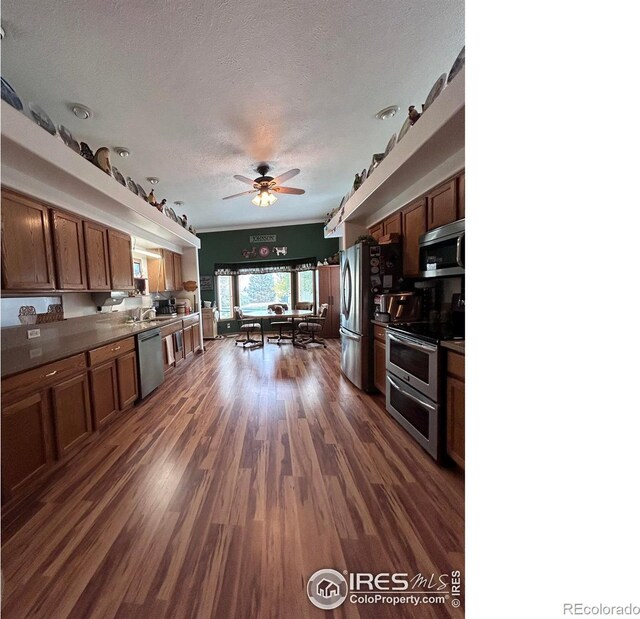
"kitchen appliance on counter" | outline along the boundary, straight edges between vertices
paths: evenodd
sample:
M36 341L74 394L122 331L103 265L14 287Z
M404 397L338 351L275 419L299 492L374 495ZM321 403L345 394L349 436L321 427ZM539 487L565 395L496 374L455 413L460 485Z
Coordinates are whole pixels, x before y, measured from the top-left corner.
M370 360L372 343L370 321L374 316L373 295L397 290L402 276L402 248L400 244L378 245L371 246L360 242L340 253L341 301L340 327L341 345L341 368L346 377L356 386L365 391L373 390L372 371Z
M145 397L164 382L164 363L162 351L162 341L160 329L151 329L138 334L136 337L139 384L139 393L141 399Z
M177 314L176 303L176 298L171 298L169 299L158 299L154 301L154 305L156 308L156 314Z
M374 318L382 322L411 322L419 320L422 314L422 299L413 292L404 292L400 293L391 293L376 295L374 298L375 311Z
M393 324L387 328L386 339L386 409L417 441L437 462L443 457L444 427L440 403L442 399L441 395L440 356L439 343L444 340L463 339L445 325L422 322Z
M465 247L465 220L462 219L430 231L419 238L419 267L422 277L444 277L464 275Z

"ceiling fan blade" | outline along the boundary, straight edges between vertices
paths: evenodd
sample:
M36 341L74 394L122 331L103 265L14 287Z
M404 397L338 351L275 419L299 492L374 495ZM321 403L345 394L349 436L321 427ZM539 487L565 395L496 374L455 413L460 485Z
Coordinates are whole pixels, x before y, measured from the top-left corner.
M274 178L273 181L275 184L279 184L295 176L300 173L300 169L292 169Z
M276 186L272 188L272 190L280 193L289 194L301 195L305 193L305 190L296 188Z
M240 175L234 175L234 178L242 182L244 182L248 184L253 186L255 183L255 181L244 176Z
M235 194L221 198L224 200L241 196L249 194L257 193L259 191L256 189L252 190L251 190Z

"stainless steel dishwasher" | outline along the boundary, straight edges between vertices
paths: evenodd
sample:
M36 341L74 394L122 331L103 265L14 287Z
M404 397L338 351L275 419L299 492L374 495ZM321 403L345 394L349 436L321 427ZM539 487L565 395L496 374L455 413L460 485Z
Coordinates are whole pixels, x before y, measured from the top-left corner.
M162 342L160 329L153 329L137 334L137 351L140 399L145 397L161 384L164 380L164 364L162 350Z

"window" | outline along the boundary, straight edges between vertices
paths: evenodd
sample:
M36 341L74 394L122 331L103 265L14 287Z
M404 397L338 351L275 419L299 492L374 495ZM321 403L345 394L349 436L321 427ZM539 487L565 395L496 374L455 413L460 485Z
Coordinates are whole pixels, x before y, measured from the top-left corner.
M307 302L314 303L314 271L309 270L307 271L301 271L297 272L297 302Z
M233 313L233 277L229 275L221 275L216 277L216 284L217 288L216 295L217 303L221 319L227 319L234 318Z
M285 303L291 308L291 272L278 272L276 273L264 273L244 274L238 276L239 304L242 309L249 312L254 311L266 312L268 304L277 303Z

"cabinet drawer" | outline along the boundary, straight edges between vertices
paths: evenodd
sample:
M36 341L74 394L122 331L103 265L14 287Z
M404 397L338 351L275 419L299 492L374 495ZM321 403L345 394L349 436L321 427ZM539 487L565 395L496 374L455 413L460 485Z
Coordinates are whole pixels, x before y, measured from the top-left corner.
M89 351L88 355L89 359L89 365L93 366L115 358L133 350L135 350L135 341L134 337L130 337L112 343L93 350Z
M386 339L386 328L374 324L374 338L383 341L387 340Z
M176 321L176 322L162 327L160 332L162 339L166 337L177 331L182 330L182 321Z
M60 380L86 368L86 364L85 355L82 353L65 359L48 364L32 370L26 371L11 377L2 380L2 393L5 398L13 392L20 392L25 389L44 388Z
M199 322L199 315L193 315L195 316L190 316L187 318L183 319L183 327L186 328Z
M465 356L458 353L452 352L447 352L447 373L457 377L464 381L465 375Z

